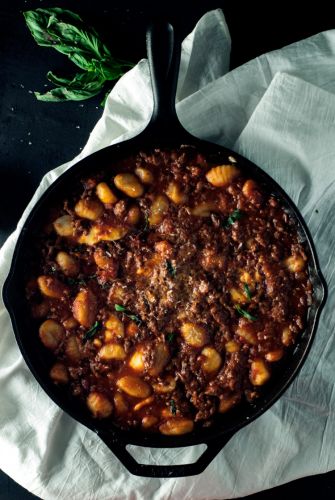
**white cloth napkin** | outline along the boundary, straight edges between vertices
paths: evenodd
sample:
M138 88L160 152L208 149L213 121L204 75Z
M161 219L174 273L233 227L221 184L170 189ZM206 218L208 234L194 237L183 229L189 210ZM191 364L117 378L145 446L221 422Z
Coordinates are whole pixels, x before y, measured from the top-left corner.
M16 344L7 311L0 302L0 466L4 471L30 491L46 499L166 499L170 498L195 500L234 498L272 487L303 476L326 472L335 468L335 394L334 387L335 341L334 331L335 241L335 30L328 31L262 56L228 73L230 46L230 37L222 11L216 10L206 14L184 42L178 90L178 114L185 127L197 136L231 147L262 167L281 184L302 211L315 242L321 266L329 287L329 298L321 318L316 338L307 360L294 383L275 405L256 421L239 431L202 474L191 478L167 479L150 479L131 476L96 435L64 414L45 394L29 371ZM144 59L117 83L109 97L102 117L94 129L86 146L79 157L47 174L20 221L17 230L9 238L0 252L0 282L6 277L17 237L24 220L39 196L56 177L80 158L100 148L137 134L149 120L152 105L147 64ZM157 464L190 462L197 458L202 448L198 446L180 450L150 450L132 447L135 458Z

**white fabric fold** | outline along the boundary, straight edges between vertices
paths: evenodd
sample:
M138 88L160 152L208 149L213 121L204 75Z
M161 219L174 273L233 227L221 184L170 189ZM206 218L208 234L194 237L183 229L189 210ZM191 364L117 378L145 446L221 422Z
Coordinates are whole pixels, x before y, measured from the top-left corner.
M196 500L239 497L281 484L303 476L325 472L335 468L334 446L335 400L333 369L335 362L334 313L335 205L335 30L328 31L262 56L229 72L230 36L223 14L218 10L206 14L184 41L179 78L177 112L183 125L197 136L232 148L255 162L279 182L300 208L314 238L321 266L329 287L329 298L321 318L316 338L305 364L292 385L274 406L258 419L238 432L202 474L191 478L167 479L150 479L131 476L97 436L65 414L49 399L32 376L17 347L7 312L0 301L0 467L24 487L45 499L157 499L182 498ZM133 136L143 129L150 118L152 103L147 62L143 60L120 79L109 96L103 113L81 154L77 158L46 174L17 227L0 251L0 283L6 278L19 230L31 208L42 193L62 172L81 158L101 148ZM131 449L138 459L155 464L195 461L201 450L199 446L181 450Z

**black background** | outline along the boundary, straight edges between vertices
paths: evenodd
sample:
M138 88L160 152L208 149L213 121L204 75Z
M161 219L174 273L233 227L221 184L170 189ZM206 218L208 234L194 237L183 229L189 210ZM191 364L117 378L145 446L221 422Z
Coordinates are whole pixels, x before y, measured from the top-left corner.
M102 95L87 101L72 103L43 103L36 100L32 91L45 91L47 82L45 75L51 69L62 74L74 70L73 65L62 55L51 49L37 47L25 24L21 11L43 7L57 6L70 9L78 13L101 34L114 55L136 62L145 56L145 32L148 21L164 15L177 27L183 38L191 31L197 21L205 12L214 8L223 8L232 38L231 69L265 52L272 50L327 29L335 28L335 17L332 13L332 2L271 2L219 1L190 1L168 2L149 1L67 0L1 0L0 5L0 237L0 245L12 231L44 173L78 154L86 142L90 132L102 113L100 103ZM322 475L302 479L281 487L248 497L252 499L282 499L285 495L291 497L335 499L335 472ZM0 499L24 499L33 497L0 472Z

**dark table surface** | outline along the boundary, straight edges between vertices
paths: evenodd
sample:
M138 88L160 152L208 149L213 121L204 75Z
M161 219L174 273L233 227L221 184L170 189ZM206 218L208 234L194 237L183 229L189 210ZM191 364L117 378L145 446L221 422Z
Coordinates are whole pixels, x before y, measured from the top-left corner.
M213 8L223 8L232 37L231 69L262 53L278 48L321 31L335 27L335 17L332 13L332 3L319 1L299 7L298 12L292 11L292 2L268 2L265 6L258 2L249 3L240 0L199 2L192 0L173 2L111 0L80 0L2 0L0 4L0 169L2 192L0 198L0 246L13 230L23 210L29 201L44 173L78 154L86 142L90 132L102 113L100 105L101 95L84 102L42 103L37 101L31 91L44 91L47 87L46 72L51 69L64 73L72 70L72 65L64 56L51 49L37 47L25 25L21 11L43 7L57 6L74 10L96 28L115 55L136 62L145 56L145 31L148 21L158 16L165 16L174 24L184 37L190 32L201 15ZM248 497L255 499L282 499L285 495L289 497L310 498L316 494L323 499L334 499L335 471L327 474L301 479L280 487ZM33 497L0 471L0 499L27 499ZM15 196L9 187L15 185Z

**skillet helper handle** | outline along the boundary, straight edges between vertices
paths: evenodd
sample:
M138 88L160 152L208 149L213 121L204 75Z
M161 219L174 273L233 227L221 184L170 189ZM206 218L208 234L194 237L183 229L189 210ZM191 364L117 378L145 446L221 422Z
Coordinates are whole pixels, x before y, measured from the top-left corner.
M152 131L160 135L165 134L169 135L171 130L175 136L178 129L184 130L179 121L176 113L175 104L181 49L180 41L177 38L174 29L170 23L163 21L152 23L147 30L146 39L147 54L150 73L154 104L152 118L148 126Z
M228 442L235 432L233 432L219 439L213 440L206 442L207 448L195 462L190 464L170 465L151 465L138 463L126 449L127 443L105 431L98 431L98 435L119 460L127 469L131 473L137 476L157 478L166 478L192 476L202 473L215 457Z

